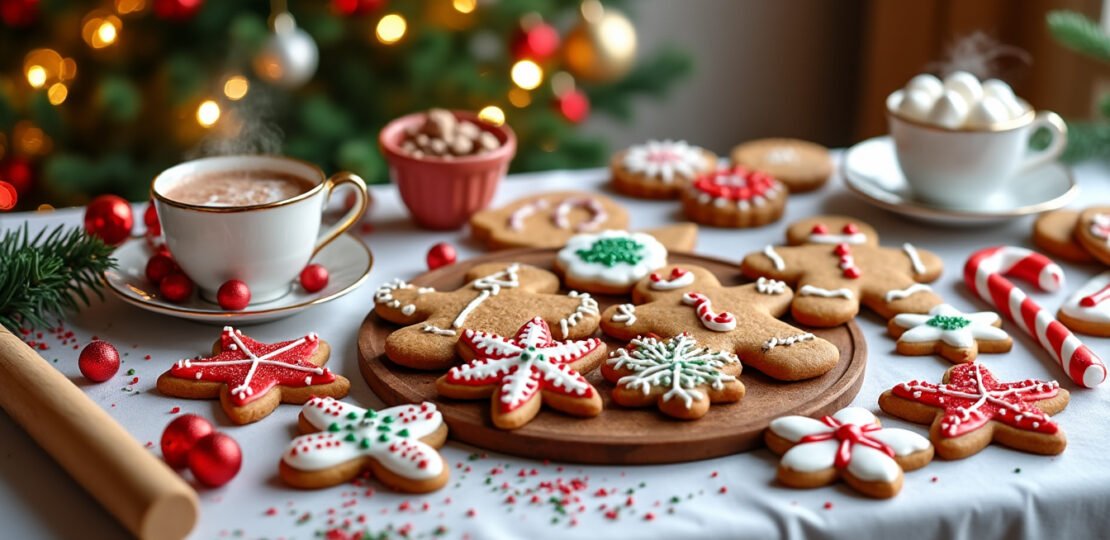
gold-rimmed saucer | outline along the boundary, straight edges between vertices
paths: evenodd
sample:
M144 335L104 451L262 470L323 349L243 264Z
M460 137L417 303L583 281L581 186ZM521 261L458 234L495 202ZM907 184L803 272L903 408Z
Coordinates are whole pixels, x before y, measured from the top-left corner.
M921 221L951 226L985 225L994 224L1063 207L1077 195L1079 190L1070 167L1059 163L1052 163L1018 174L1002 192L974 208L965 209L949 208L924 202L915 198L898 164L892 139L887 135L863 141L848 149L841 160L841 169L845 184L851 191L873 205Z
M225 311L217 305L202 299L196 294L183 303L175 304L160 297L155 286L144 277L146 264L152 253L143 238L132 239L117 248L113 254L118 262L118 268L105 272L105 280L111 291L124 301L145 310L187 320L220 325L246 325L267 322L291 316L313 306L325 303L350 293L363 283L369 275L373 262L371 251L360 239L344 233L320 250L311 261L322 265L329 270L329 284L323 289L314 293L307 292L298 285L293 286L288 294L272 301L251 305L241 311Z

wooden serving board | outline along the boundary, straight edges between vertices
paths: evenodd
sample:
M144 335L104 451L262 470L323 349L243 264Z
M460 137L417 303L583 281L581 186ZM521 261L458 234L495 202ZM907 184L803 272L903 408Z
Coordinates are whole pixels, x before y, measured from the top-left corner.
M608 396L613 386L602 378L599 368L586 377L598 389L604 400L604 410L599 417L584 419L567 416L546 407L524 428L507 432L494 427L489 417L490 399L463 401L437 397L435 381L443 372L426 372L395 365L384 354L384 340L397 326L380 318L372 310L359 329L360 370L373 391L389 405L434 400L450 428L450 438L486 449L531 458L594 464L645 464L693 461L746 451L762 445L762 433L772 419L791 414L814 416L829 414L849 404L861 387L866 361L866 342L854 321L837 328L808 330L836 345L842 353L839 364L827 374L816 379L790 383L777 382L746 366L741 376L747 393L740 403L711 406L709 413L697 421L679 421L663 415L656 408L628 409L612 403ZM464 285L466 271L477 264L494 261L520 262L551 270L556 249L526 249L498 252L431 271L412 280L414 284L450 291ZM669 263L701 265L718 275L723 285L736 285L743 281L735 263L689 254L671 253ZM602 310L612 304L628 302L627 297L596 296ZM623 345L619 342L605 338L611 349Z

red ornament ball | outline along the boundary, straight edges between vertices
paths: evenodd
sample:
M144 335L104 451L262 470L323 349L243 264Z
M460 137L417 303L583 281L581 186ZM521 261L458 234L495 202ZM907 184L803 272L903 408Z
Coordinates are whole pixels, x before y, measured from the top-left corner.
M183 273L171 273L163 278L159 284L159 289L162 296L167 300L174 303L180 303L188 299L193 293L194 286L191 280Z
M134 221L131 206L126 200L114 195L102 195L93 199L86 208L84 219L85 230L90 234L99 238L109 245L118 245L129 237Z
M367 14L376 11L385 5L386 0L332 0L331 4L334 11L339 14L345 16L355 16Z
M14 208L18 200L18 193L13 185L0 179L0 211L5 211Z
M13 186L19 195L25 195L33 188L33 171L31 163L27 159L13 156L4 162L0 164L0 180L6 181ZM1 5L4 0L0 0Z
M299 278L302 286L307 292L313 293L321 290L328 284L329 278L329 274L326 268L319 264L308 264L302 271Z
M103 382L109 380L118 372L120 365L120 357L116 348L108 342L96 340L89 343L81 352L78 359L78 367L83 376L94 382Z
M177 21L186 21L192 19L199 11L203 5L203 0L155 0L153 4L153 11L157 17L164 20Z
M586 119L589 115L590 109L590 104L587 96L579 90L571 90L556 98L555 104L562 116L572 123L580 123Z
M150 202L144 212L143 221L147 231L146 234L149 236L157 236L161 235L161 228L156 208L153 202Z
M455 263L457 259L457 253L455 248L450 243L442 242L434 245L427 253L426 260L428 268L432 270Z
M188 457L197 442L215 431L211 423L202 417L192 414L185 414L171 421L165 428L161 437L161 448L164 460L173 468L185 468L188 464Z
M514 35L511 45L512 55L517 59L530 59L538 61L546 60L559 51L560 39L558 31L553 27L545 23L540 22L518 32Z
M214 432L198 440L188 454L188 465L195 478L202 484L209 487L216 487L223 486L236 476L240 469L242 462L242 452L236 441L231 437L219 432Z
M251 293L247 284L240 280L235 279L224 282L217 291L217 302L224 310L233 311L238 311L246 308L249 304L251 297Z
M148 280L155 285L160 285L164 278L171 274L180 273L180 269L176 263L167 252L158 252L149 259L145 269L145 273Z
M13 28L20 27L25 27L35 22L39 14L39 0L0 0L0 20L6 25Z

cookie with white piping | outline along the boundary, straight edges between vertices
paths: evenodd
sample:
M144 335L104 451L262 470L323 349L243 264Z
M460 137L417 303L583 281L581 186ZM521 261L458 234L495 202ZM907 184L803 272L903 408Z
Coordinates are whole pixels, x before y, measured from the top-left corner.
M560 248L574 235L587 232L598 232L609 229L624 229L628 227L629 218L626 209L612 199L601 194L581 191L566 191L545 193L521 198L501 207L479 211L471 217L470 226L472 237L493 249L536 247Z
M735 147L731 152L732 163L768 173L783 183L792 194L815 190L825 185L833 173L833 161L827 148L812 142L797 139L781 138L769 138L745 142Z
M1034 244L1049 254L1071 262L1080 263L1089 263L1095 260L1077 241L1075 232L1080 212L1076 210L1062 209L1043 213L1038 216L1033 225L1032 239Z
M889 498L899 494L903 484L903 471L911 471L926 466L933 458L934 448L928 439L911 431L898 428L884 428L874 414L863 408L849 407L820 419L798 416L788 416L774 419L765 433L765 442L773 452L783 456L777 471L778 482L794 488L813 488L832 484L839 478L857 491L874 498Z
M683 208L687 218L700 224L731 228L745 228L761 226L779 220L784 211L788 193L783 184L769 174L739 166L731 166L700 175L682 191Z
M716 155L702 148L689 144L685 141L662 140L651 140L641 145L636 145L614 154L610 162L613 188L619 192L632 197L652 199L673 199L697 176L715 170L717 161Z
M888 331L897 341L896 349L898 353L912 356L938 354L954 363L974 362L979 353L1006 353L1012 348L1012 339L1001 327L1002 323L999 315L993 312L964 313L947 304L941 304L931 309L927 314L904 313L897 315L888 322Z
M828 215L808 218L792 223L787 230L788 247L768 246L745 256L741 264L741 271L750 278L764 277L784 281L798 290L791 307L793 318L802 324L821 327L837 326L855 317L861 305L865 305L887 320L900 313L925 313L943 301L926 283L936 281L943 269L942 261L936 254L904 242L900 248L881 247L874 228L854 218Z
M1074 233L1077 241L1090 255L1105 265L1110 265L1110 206L1089 207L1080 213Z
M1056 317L1069 328L1077 332L1095 336L1110 337L1110 271L1097 275L1069 296L1059 309Z
M568 288L602 294L626 294L636 282L667 263L667 249L657 240L648 234L618 230L608 230L595 234L581 234L571 238L556 256L555 265L556 271L562 276Z

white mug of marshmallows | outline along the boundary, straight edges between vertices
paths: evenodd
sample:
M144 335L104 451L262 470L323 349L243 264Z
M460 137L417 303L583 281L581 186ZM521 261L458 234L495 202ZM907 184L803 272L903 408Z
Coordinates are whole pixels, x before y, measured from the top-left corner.
M1066 125L1058 115L1050 111L1035 112L1027 102L1017 97L1006 83L996 79L981 82L971 73L956 71L942 80L928 74L917 75L905 87L892 93L887 100L888 121L899 165L915 196L927 202L948 207L969 209L981 206L998 193L1017 175L1055 160L1066 147ZM1029 148L1029 138L1041 126L1052 132L1052 141L1045 150L1036 151Z

